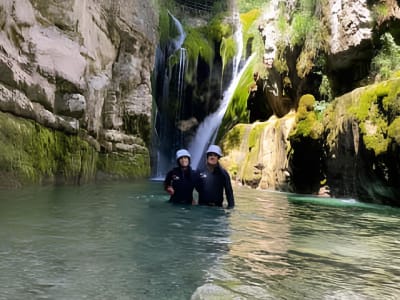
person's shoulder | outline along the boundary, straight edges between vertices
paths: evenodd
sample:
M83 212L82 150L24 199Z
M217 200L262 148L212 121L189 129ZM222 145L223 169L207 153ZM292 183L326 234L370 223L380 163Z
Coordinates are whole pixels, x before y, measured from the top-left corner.
M220 165L219 166L219 170L222 174L227 175L229 176L229 172L223 167Z
M180 168L179 167L175 167L173 168L167 173L172 174L177 174L175 173L180 172Z

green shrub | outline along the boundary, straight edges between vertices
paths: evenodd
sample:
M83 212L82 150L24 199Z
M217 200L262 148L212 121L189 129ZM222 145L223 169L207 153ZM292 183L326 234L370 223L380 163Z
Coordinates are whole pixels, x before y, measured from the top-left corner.
M395 42L391 34L389 33L384 33L380 38L381 44L382 42L382 47L378 54L372 59L371 66L371 71L373 75L378 75L382 80L387 79L391 76L394 71L400 69L400 48Z

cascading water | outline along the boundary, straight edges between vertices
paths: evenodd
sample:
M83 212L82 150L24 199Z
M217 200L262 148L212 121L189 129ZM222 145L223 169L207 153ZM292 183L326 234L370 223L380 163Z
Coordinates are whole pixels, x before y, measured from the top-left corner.
M173 162L174 153L174 149L182 147L182 138L180 133L176 128L176 124L181 118L182 111L184 106L183 100L184 94L184 74L186 66L186 49L182 48L186 35L180 22L170 12L169 14L177 32L177 36L170 40L164 50L158 47L156 55L156 63L155 67L156 79L156 92L155 99L156 99L154 129L153 148L156 152L153 156L154 165L153 176L156 178L162 178ZM179 62L171 70L168 61L173 54L179 57ZM176 116L171 118L171 113ZM173 112L171 108L176 108Z
M229 103L238 84L243 72L247 67L254 55L249 57L244 65L239 72L240 63L241 61L243 48L242 31L241 25L238 14L235 14L234 19L237 25L234 37L236 43L238 47L238 50L233 60L233 67L232 78L227 89L223 94L223 98L217 111L207 116L198 128L194 137L189 147L189 150L192 156L191 161L192 167L197 169L200 165L200 161L204 154L206 147L214 142L220 125Z

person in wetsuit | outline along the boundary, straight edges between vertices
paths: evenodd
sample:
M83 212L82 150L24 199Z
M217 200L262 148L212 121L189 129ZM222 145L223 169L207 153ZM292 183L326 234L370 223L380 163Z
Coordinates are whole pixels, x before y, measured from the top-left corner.
M219 146L215 145L210 145L206 153L207 158L205 170L199 172L198 184L195 186L199 194L199 205L203 205L223 207L224 194L224 189L228 205L227 203L227 208L233 208L235 205L233 191L229 174L219 163L219 159L222 155L222 152Z
M194 204L193 191L195 186L196 178L196 172L191 168L190 163L191 156L189 152L185 149L181 149L176 152L176 159L178 166L169 171L166 176L164 182L164 188L170 196L169 201L173 203L188 204Z

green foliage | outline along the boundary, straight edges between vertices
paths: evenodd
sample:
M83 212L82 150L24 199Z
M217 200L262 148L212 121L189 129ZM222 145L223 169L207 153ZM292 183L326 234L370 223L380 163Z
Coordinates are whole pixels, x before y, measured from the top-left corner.
M304 13L302 12L300 13L296 13L293 18L292 25L291 23L292 32L291 30L290 42L292 46L301 45L303 44L307 37L307 33L314 31L315 22L314 21L312 17L308 13Z
M262 38L258 30L258 26L257 21L261 14L261 9L254 9L246 13L240 15L240 20L242 25L243 39L243 43L245 51L249 51L251 53L245 52L245 58L256 52L261 52L264 47L263 43ZM251 42L251 47L249 50L249 45Z
M400 47L395 42L391 34L389 33L384 33L380 38L381 44L382 42L382 47L378 54L372 59L371 66L371 72L375 75L379 75L381 79L386 79L390 78L394 71L400 69Z
M211 66L215 55L214 50L213 44L212 40L209 40L206 32L208 31L204 28L192 28L187 31L187 35L183 47L186 48L188 56L188 68L185 74L186 80L190 82L195 77L197 70L197 63L200 56Z
M221 1L214 1L213 3L212 10L212 14L215 15L216 15L222 12L226 12L228 9L227 5L227 1L223 0L219 0Z
M232 35L233 31L233 30L230 24L228 24L224 21L225 17L225 15L223 14L219 14L211 20L209 24L205 30L208 39L214 41L212 42L219 43L222 39L224 37L228 37Z
M159 28L158 30L160 38L159 36L160 45L162 46L165 46L167 42L170 38L170 17L167 10L161 10L159 16Z
M328 78L325 74L324 76L323 74L321 82L319 89L319 92L323 98L325 100L329 102L333 98L331 86Z
M238 8L240 13L245 13L255 8L260 8L266 5L271 1L269 0L240 0L237 2Z
M289 31L289 44L292 47L298 47L302 49L297 61L296 67L297 73L300 78L304 78L312 69L315 63L315 60L319 53L323 51L327 51L328 47L327 43L329 35L328 28L324 25L324 21L322 18L322 9L326 4L326 0L319 1L313 0L303 0L298 3L298 8L293 14L291 19L290 30L285 26L286 19L286 15L283 8L280 12L280 15L278 23L280 29L282 46L278 47L278 57L283 57L282 51L283 52L287 46L286 36Z
M220 52L222 59L223 67L222 65L222 70L224 70L227 63L233 59L237 51L237 47L235 42L232 36L228 38L225 38L223 37L220 48Z
M329 104L329 102L322 100L320 101L316 101L314 106L314 110L317 114L318 120L321 121L323 117L323 115Z
M385 20L386 20L389 14L389 8L388 8L386 3L376 3L372 8L372 15L373 19L378 23L376 24L380 24Z

